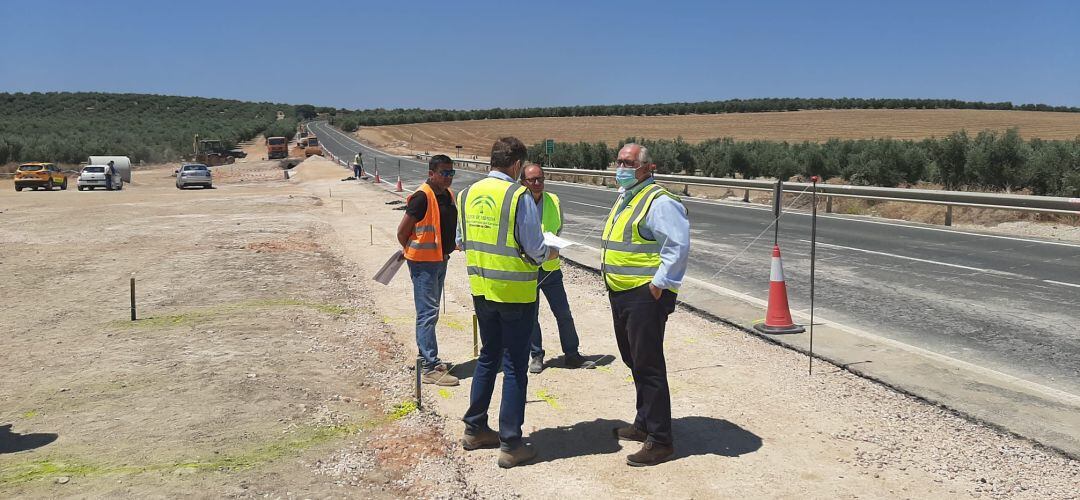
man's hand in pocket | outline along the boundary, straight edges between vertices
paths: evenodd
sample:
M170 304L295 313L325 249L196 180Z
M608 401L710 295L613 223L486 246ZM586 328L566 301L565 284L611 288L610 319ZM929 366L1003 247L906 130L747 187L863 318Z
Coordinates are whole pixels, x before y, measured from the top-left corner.
M659 300L662 294L663 289L661 289L650 283L649 286L649 290L651 294L655 300Z

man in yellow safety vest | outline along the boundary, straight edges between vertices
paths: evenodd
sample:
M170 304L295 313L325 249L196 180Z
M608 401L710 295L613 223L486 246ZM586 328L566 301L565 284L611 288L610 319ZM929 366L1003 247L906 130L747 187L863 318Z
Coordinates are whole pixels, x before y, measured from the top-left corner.
M563 275L561 269L561 259L554 259L542 263L538 278L538 288L544 293L557 324L560 342L563 352L563 365L569 368L578 368L584 364L585 359L579 352L579 339L563 282ZM525 167L522 182L528 189L540 212L543 231L557 235L561 234L563 223L563 216L559 196L545 190L545 175L541 166L531 163ZM529 369L530 373L541 373L544 367L544 351L542 345L542 334L538 320L532 334L530 353L531 360Z
M675 309L677 293L685 274L689 249L689 222L686 210L679 198L653 181L654 166L647 149L631 142L620 149L617 157L615 178L622 191L606 219L602 235L602 273L609 295L616 339L623 361L631 370L636 390L636 417L631 425L613 430L617 439L644 442L641 450L626 457L630 466L650 466L666 461L674 452L671 425L671 404L663 348L663 343L667 318Z
M470 393L470 405L463 418L466 427L461 444L467 450L500 446L498 466L509 468L536 458L536 450L522 441L528 371L529 340L536 320L538 267L546 260L558 258L558 252L545 246L536 204L518 182L527 154L526 146L516 138L504 137L494 143L491 154L489 175L462 191L458 199L459 243L466 252L467 268L482 345L476 365ZM489 427L487 412L500 366L504 375L498 434Z

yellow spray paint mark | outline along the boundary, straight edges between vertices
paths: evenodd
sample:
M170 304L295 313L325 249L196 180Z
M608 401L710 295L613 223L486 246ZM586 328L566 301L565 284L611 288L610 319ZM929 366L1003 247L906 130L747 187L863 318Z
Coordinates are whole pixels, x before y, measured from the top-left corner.
M685 341L690 344L694 344L697 343L697 340L693 338L689 338L685 339Z
M606 373L613 373L613 372L610 366L597 366L595 369L602 371Z
M162 328L182 326L188 326L201 322L210 320L222 315L234 314L269 308L273 309L290 307L299 308L308 308L324 313L336 316L351 314L355 309L334 304L319 303L289 298L280 299L261 299L221 305L201 310L177 314L146 317L137 321L117 320L109 322L109 326L117 328Z
M105 475L120 475L182 471L219 473L223 470L231 471L248 469L296 454L314 446L345 436L357 433L364 429L377 427L381 421L337 425L328 427L306 427L290 433L282 439L261 444L252 449L219 456L212 460L197 459L134 466L85 463L75 459L52 458L9 464L0 472L0 487L56 477L95 477Z
M560 408L557 401L556 397L545 389L540 389L536 394L538 398L548 403L552 408L556 409Z
M23 419L30 419L36 416L37 416L37 411L33 410L30 410L25 412L21 415Z
M408 401L406 402L396 404L393 409L389 414L389 419L392 421L401 419L418 409L415 401Z
M462 322L456 319L445 319L444 324L449 328L460 331L464 331L466 327Z
M629 375L624 379L628 382L633 383L634 381L634 379L632 375Z
M445 399L451 399L452 395L452 393L447 389L441 389L437 392L439 396Z

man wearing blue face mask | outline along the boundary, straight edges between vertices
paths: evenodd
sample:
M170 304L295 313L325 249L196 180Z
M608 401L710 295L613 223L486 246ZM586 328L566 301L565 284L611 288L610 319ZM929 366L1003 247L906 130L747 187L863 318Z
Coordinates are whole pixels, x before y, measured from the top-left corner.
M636 390L637 414L631 425L613 430L617 439L644 443L640 451L626 457L630 466L651 466L667 460L674 452L671 425L671 405L663 348L663 342L667 317L675 310L677 293L685 274L689 248L689 223L686 210L679 198L653 181L654 166L645 147L631 143L625 145L618 153L616 177L621 193L606 220L602 238L602 272L608 291L616 338L622 360L631 370Z

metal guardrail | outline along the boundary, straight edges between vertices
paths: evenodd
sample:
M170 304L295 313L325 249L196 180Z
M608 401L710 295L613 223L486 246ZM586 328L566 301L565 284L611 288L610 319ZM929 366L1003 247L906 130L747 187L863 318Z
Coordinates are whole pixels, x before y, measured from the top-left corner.
M945 225L951 225L951 207L955 206L1075 215L1080 215L1080 198L1072 198L991 193L879 187L823 184L817 184L818 193L825 196L827 205L831 208L831 197L850 198L942 205L948 207ZM753 191L774 191L777 181L722 178L680 175L656 174L655 179L663 183L726 188ZM558 175L614 178L614 172L582 169L545 168L546 172ZM812 185L808 183L785 182L782 189L788 193L799 193L807 191ZM455 162L489 167L489 162L455 158ZM417 154L418 159L427 159L430 155Z

